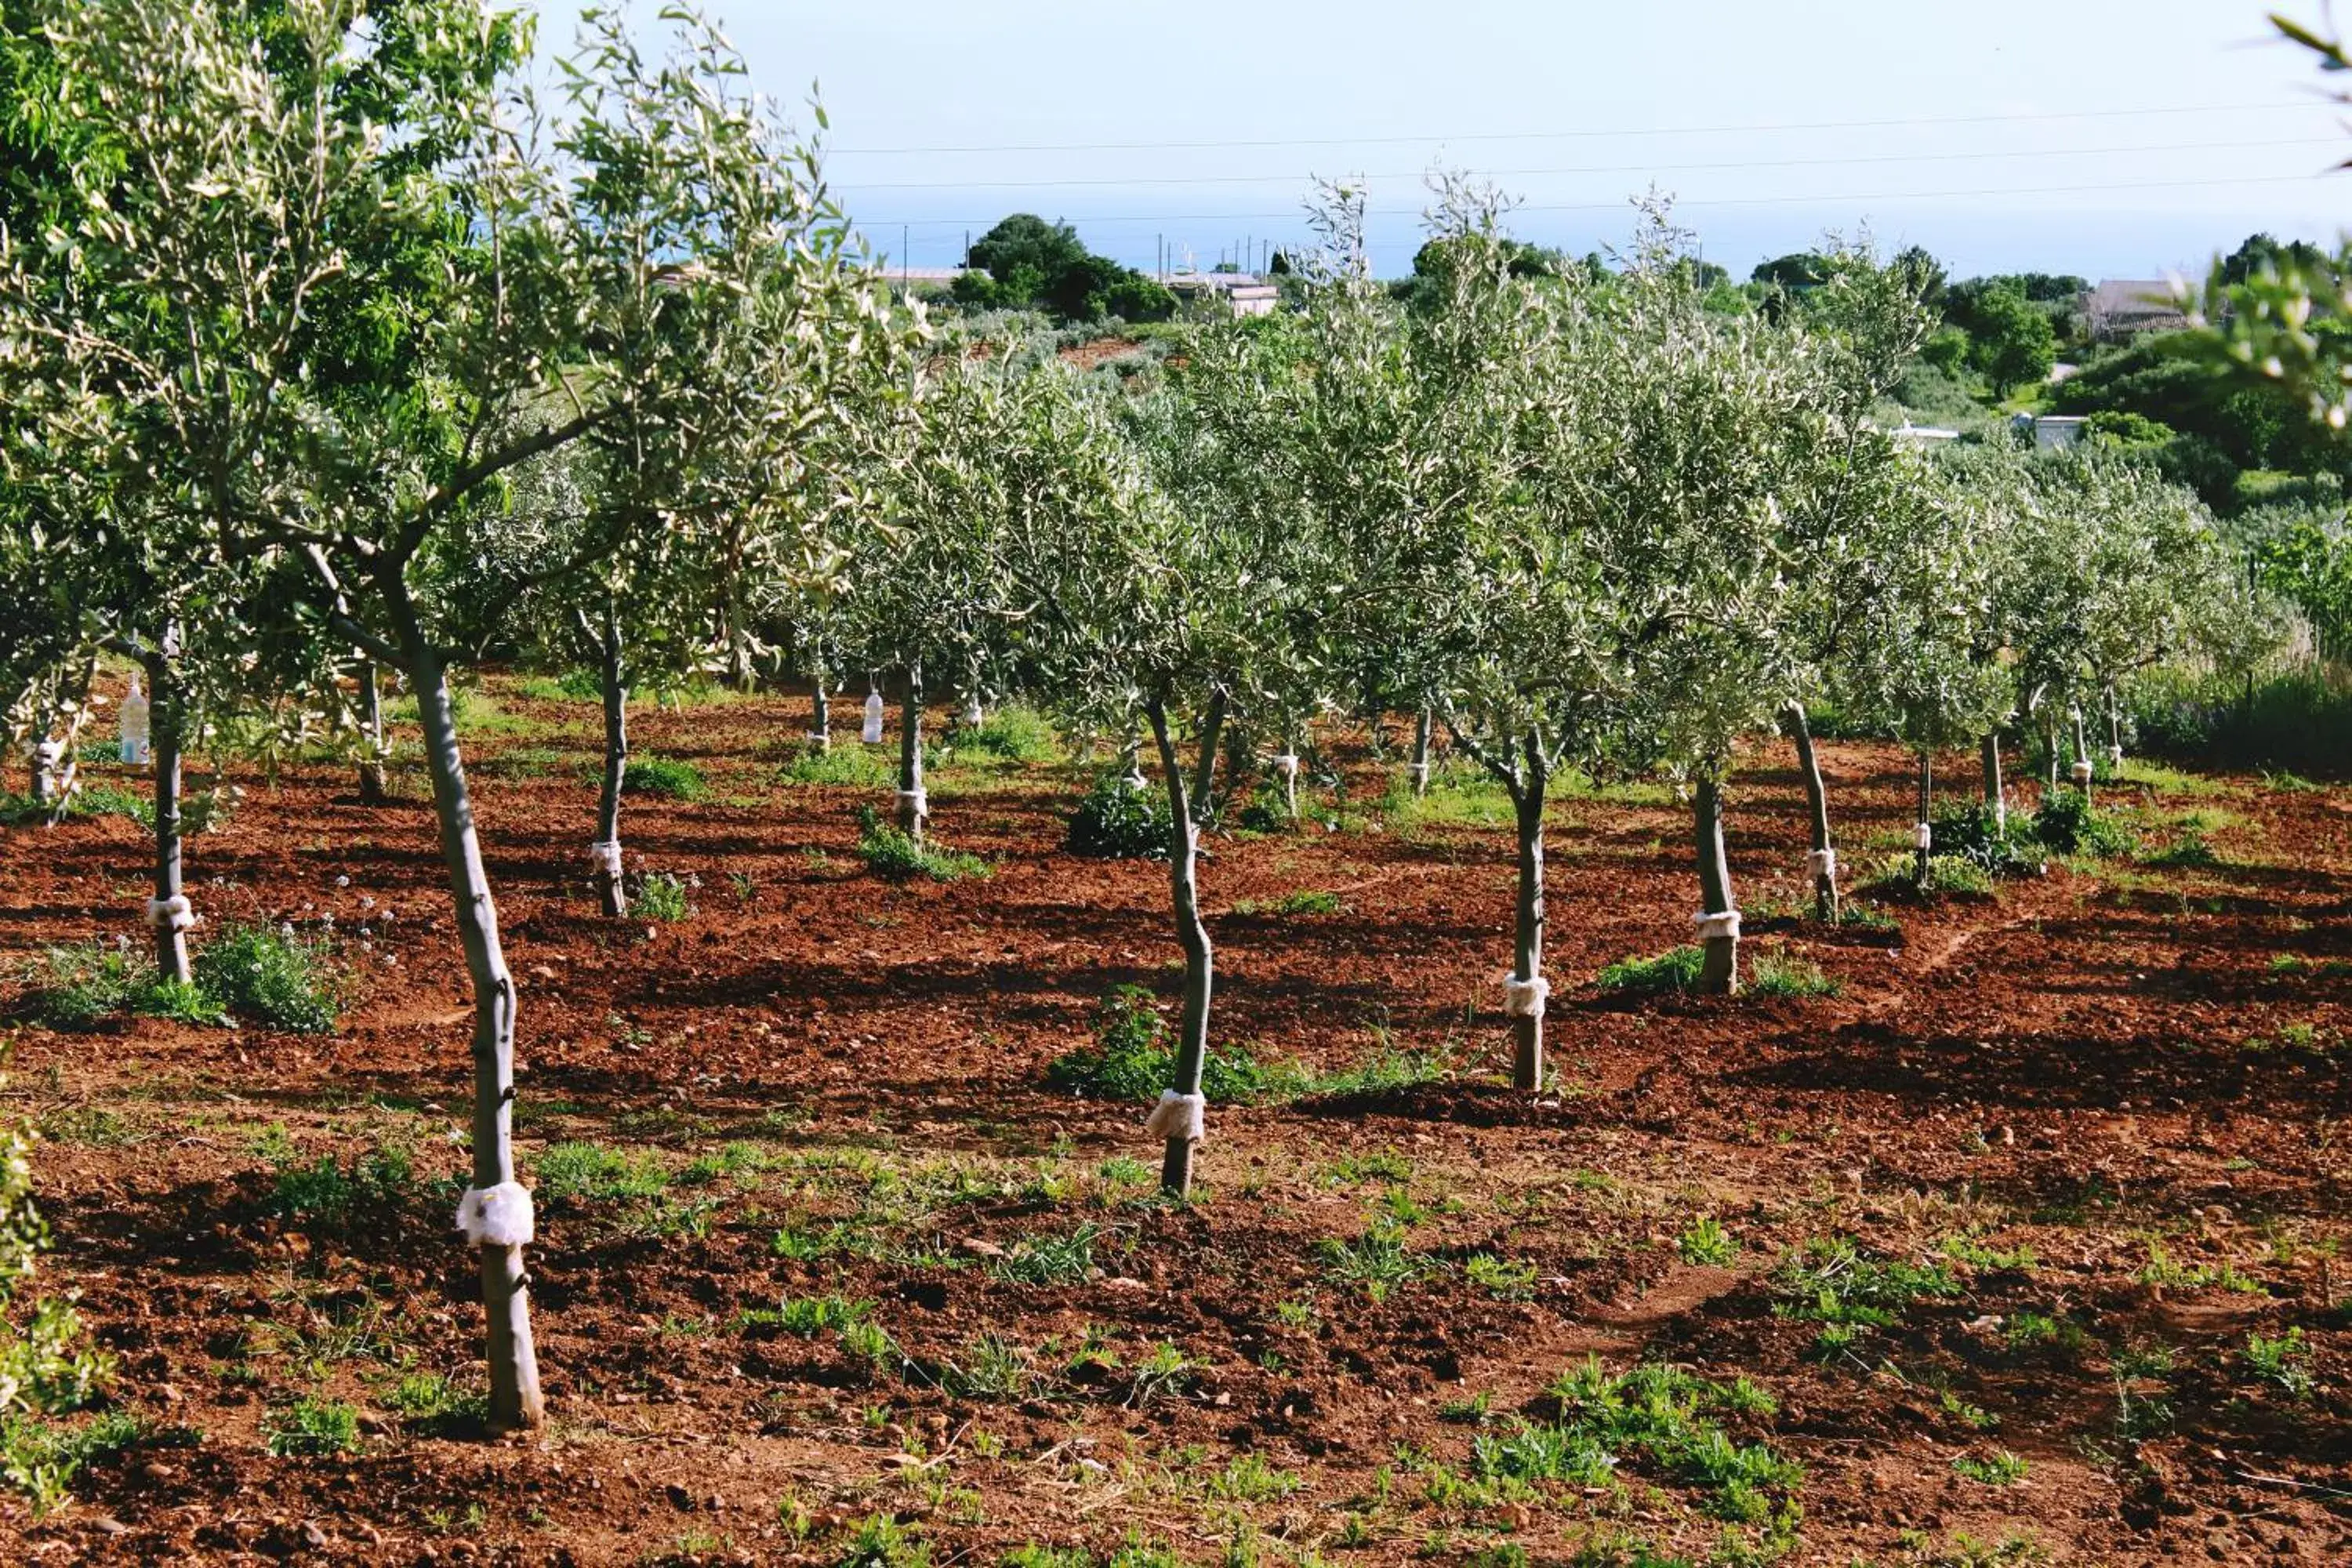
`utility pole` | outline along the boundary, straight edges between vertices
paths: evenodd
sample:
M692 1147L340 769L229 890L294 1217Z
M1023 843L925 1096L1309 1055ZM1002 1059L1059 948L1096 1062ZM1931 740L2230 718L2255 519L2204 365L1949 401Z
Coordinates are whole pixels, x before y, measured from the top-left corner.
M901 267L901 293L902 299L907 295L908 285L908 226L902 225Z

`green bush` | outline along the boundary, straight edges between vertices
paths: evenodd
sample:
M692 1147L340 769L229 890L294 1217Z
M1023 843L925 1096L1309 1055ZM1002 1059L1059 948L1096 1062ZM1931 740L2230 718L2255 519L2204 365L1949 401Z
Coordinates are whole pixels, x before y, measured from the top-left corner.
M1657 955L1621 960L1603 968L1596 978L1601 990L1638 994L1688 991L1696 984L1704 960L1703 949L1694 945L1676 948Z
M1071 851L1081 856L1107 858L1161 858L1169 854L1173 822L1163 794L1148 785L1139 786L1115 769L1099 775L1071 817L1067 843Z
M686 762L652 757L630 758L624 768L624 791L629 793L688 802L701 800L708 793L708 785L697 766Z
M230 924L194 955L194 973L196 984L240 1017L296 1033L325 1033L334 1028L341 1004L325 969L329 946L325 937L306 941L288 927Z
M987 862L973 855L950 850L933 841L919 841L894 825L885 822L871 805L862 805L857 813L860 827L858 852L869 869L888 880L908 880L919 876L940 883L989 875Z
M1991 878L2014 878L2039 875L2045 867L2045 848L2038 836L2016 816L2002 820L1983 802L1946 803L1937 806L1930 819L1935 854L1960 858L1973 862Z
M1172 1085L1174 1058L1167 1023L1157 1012L1152 993L1139 986L1119 986L1106 998L1098 1013L1095 1045L1059 1056L1048 1068L1047 1079L1053 1086L1108 1100L1152 1100ZM1262 1061L1245 1049L1222 1053L1212 1046L1203 1061L1202 1093L1212 1103L1247 1103L1299 1092L1311 1081L1295 1063Z
M2036 837L2052 851L2062 854L2084 854L2102 858L2127 854L2136 847L2132 834L2118 823L2096 810L2091 796L2083 791L2067 787L2047 792L2032 821Z
M976 752L1009 763L1035 765L1054 762L1059 752L1057 736L1048 721L1031 709L1005 706L988 715L982 724L958 731L953 742L958 751Z
M804 752L784 766L781 775L790 784L829 785L874 790L893 788L897 778L896 763L887 749L835 740L827 750Z

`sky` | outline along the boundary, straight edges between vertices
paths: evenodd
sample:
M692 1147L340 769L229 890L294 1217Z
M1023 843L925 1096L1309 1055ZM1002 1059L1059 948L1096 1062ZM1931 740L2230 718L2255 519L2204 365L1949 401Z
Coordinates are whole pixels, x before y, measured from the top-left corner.
M1149 0L711 0L758 85L807 125L813 85L826 109L829 180L876 249L916 267L955 266L967 240L1011 211L1070 220L1091 248L1146 270L1307 243L1302 206L1316 176L1368 180L1373 268L1385 276L1408 270L1433 165L1484 174L1521 201L1509 224L1518 237L1580 254L1626 241L1638 194L1664 192L1709 258L1743 276L1759 260L1866 228L1882 247L1926 246L1958 276L2027 270L2135 279L2201 268L2254 230L2333 241L2352 219L2352 131L2305 54L2272 40L2263 0L2044 0L2039 5L1959 6L1906 0L1286 0L1283 5L1172 5ZM570 26L550 5L541 46L560 45ZM2321 0L2280 0L2294 15L2315 16Z

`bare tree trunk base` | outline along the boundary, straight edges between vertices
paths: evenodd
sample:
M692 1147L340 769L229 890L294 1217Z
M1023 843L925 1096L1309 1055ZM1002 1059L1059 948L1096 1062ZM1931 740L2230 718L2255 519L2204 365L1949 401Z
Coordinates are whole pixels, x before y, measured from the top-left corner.
M1842 907L1840 891L1834 875L1825 875L1815 878L1815 917L1822 921L1834 925L1842 920Z
M1538 1092L1543 1086L1545 1068L1542 1018L1538 1016L1523 1016L1513 1019L1514 1037L1513 1081L1515 1089L1520 1092Z
M1192 1181L1196 1144L1190 1138L1174 1138L1167 1141L1163 1159L1161 1187L1170 1195L1181 1198L1189 1197Z
M1738 938L1712 938L1702 943L1702 963L1696 988L1700 994L1723 995L1736 994L1738 989Z
M520 1247L483 1247L481 1253L480 1278L484 1300L488 1309L488 1360L492 1386L486 1427L492 1436L540 1428L545 1422L544 1400L539 1383L527 1296L528 1282Z

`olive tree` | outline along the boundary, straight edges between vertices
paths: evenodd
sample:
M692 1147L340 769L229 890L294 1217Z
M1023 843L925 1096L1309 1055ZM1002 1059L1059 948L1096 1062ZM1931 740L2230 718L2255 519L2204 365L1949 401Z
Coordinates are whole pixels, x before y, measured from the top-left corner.
M495 501L507 476L533 458L653 412L767 404L778 374L856 332L855 282L840 265L844 226L822 200L811 153L791 147L740 87L740 67L716 35L677 12L674 57L648 64L614 17L596 16L565 70L566 114L545 136L527 95L502 87L490 43L511 25L470 0L410 7L398 54L433 85L397 128L340 112L340 95L377 59L357 0L273 5L269 67L250 44L258 4L107 0L50 6L44 18L76 103L102 115L121 171L87 197L69 237L91 282L68 309L19 281L38 261L13 249L0 280L12 337L36 337L104 382L115 468L169 468L216 558L300 568L308 614L337 638L403 670L417 701L446 864L475 998L473 1175L459 1224L478 1250L489 1330L490 1425L503 1430L542 1418L522 1266L532 1229L510 1142L516 991L503 954L448 698L448 648L420 585L453 573L459 520ZM309 375L310 310L388 311L415 328L410 353L373 374L326 385ZM724 342L745 331L774 345L767 370L747 378Z

